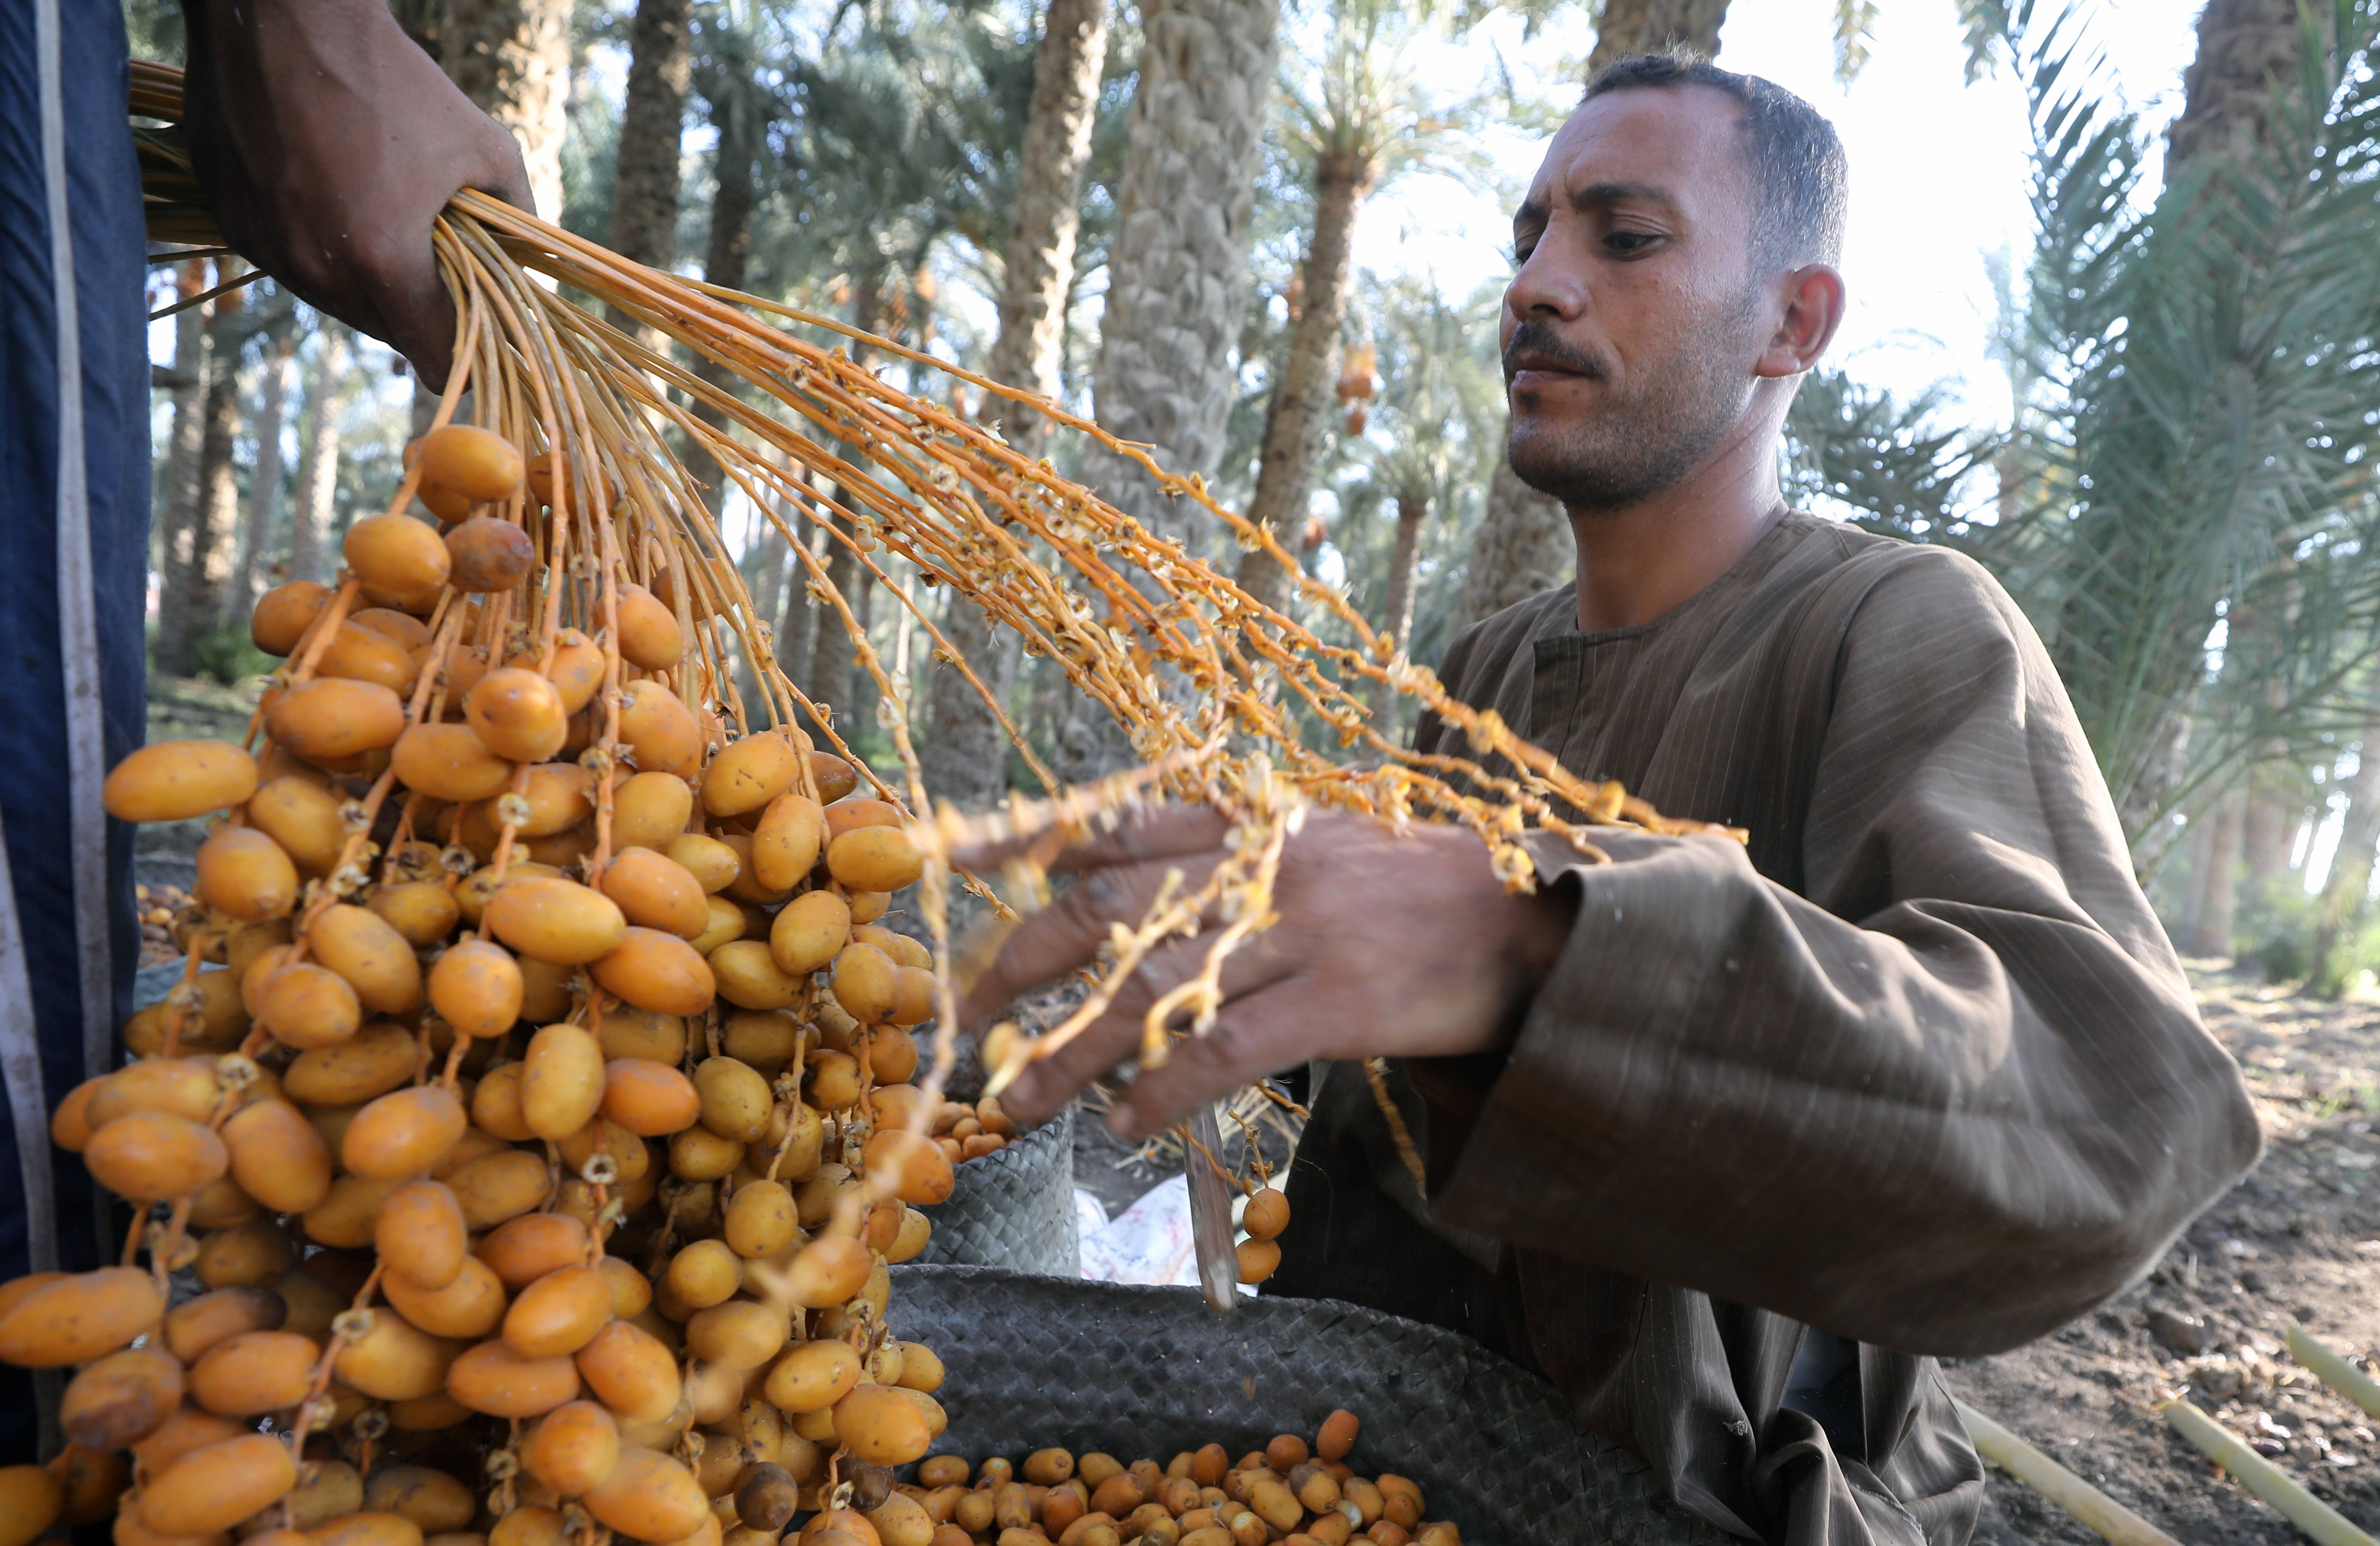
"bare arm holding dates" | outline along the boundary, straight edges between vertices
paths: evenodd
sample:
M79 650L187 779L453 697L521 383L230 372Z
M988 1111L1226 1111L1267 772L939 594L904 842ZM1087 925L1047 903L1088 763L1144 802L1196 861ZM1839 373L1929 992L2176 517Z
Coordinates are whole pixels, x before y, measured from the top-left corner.
M1286 846L1274 896L1279 919L1229 957L1221 977L1226 1001L1210 1033L1183 1040L1163 1067L1144 1071L1117 1103L1109 1121L1121 1137L1135 1141L1255 1080L1314 1059L1460 1056L1504 1045L1569 934L1573 905L1562 894L1512 895L1491 871L1484 846L1467 830L1422 826L1401 836L1371 818L1316 811ZM1056 903L1018 928L961 1008L963 1021L978 1022L1024 989L1090 963L1114 923L1138 924L1170 871L1195 887L1222 856L1223 819L1204 808L1174 810L1128 824L1066 852L1052 868L1079 877ZM1101 1019L1060 1052L1032 1066L1002 1099L1021 1120L1038 1121L1054 1113L1089 1082L1137 1051L1147 1006L1201 969L1210 940L1176 940L1155 952Z
M306 301L397 347L432 388L443 385L456 318L432 254L431 226L450 199L465 187L481 189L526 210L533 207L519 150L505 131L478 109L397 24L381 0L183 0L190 52L185 91L195 163L227 243Z

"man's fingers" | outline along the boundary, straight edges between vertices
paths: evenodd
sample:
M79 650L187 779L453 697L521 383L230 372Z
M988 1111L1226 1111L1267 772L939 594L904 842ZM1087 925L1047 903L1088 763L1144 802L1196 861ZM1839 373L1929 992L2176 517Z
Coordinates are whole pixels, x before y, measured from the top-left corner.
M1009 935L991 965L968 991L961 1009L962 1025L976 1025L1026 990L1090 963L1110 937L1111 924L1139 924L1172 871L1182 871L1181 890L1196 890L1217 861L1211 852L1199 859L1158 861L1103 868L1082 877L1049 908L1026 919Z
M1140 1052L1147 1012L1160 997L1202 972L1216 940L1210 936L1175 941L1152 952L1124 984L1106 1010L1065 1046L1035 1063L1011 1092L1026 1104L1017 1114L1050 1115L1087 1085ZM1263 947L1261 937L1245 942L1223 960L1218 984L1226 1001L1257 992L1290 975L1294 964ZM1010 1094L1002 1102L1015 1108Z
M1135 1142L1184 1119L1200 1105L1224 1099L1236 1090L1304 1060L1300 1031L1329 1007L1313 1002L1315 996L1292 981L1230 1001L1208 1033L1176 1041L1166 1062L1155 1069L1143 1069L1111 1111L1108 1125L1125 1141Z
M1137 1024L1105 1016L1051 1057L1032 1062L1000 1096L1002 1108L1018 1122L1030 1125L1050 1118L1095 1079L1135 1053L1138 1045Z
M1060 851L1048 864L1051 873L1075 873L1097 867L1209 853L1218 850L1229 827L1226 819L1208 806L1172 806L1129 814L1111 830L1097 830ZM981 875L991 876L1013 856L1031 851L1042 840L1042 834L965 846L953 855L954 864Z

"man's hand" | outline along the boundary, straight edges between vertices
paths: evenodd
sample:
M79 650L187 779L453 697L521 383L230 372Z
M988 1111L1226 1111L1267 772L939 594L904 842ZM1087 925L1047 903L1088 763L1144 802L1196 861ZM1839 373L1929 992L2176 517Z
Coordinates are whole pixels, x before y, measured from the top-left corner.
M190 58L184 89L195 164L226 241L304 300L399 349L431 388L443 386L453 353L455 313L432 256L431 224L459 188L475 187L524 209L533 207L519 150L507 133L473 105L398 25L380 0L185 0Z
M1457 828L1418 826L1402 837L1367 817L1316 811L1286 846L1273 898L1278 919L1230 955L1220 980L1226 1000L1209 1033L1179 1040L1162 1067L1142 1070L1110 1117L1111 1127L1130 1141L1178 1122L1199 1104L1311 1058L1460 1056L1504 1045L1567 936L1575 905L1562 896L1512 896L1495 876L1478 838ZM1196 889L1220 859L1225 822L1205 808L1177 810L1132 823L1068 852L1052 867L1080 877L1058 901L1017 928L960 1009L963 1024L979 1024L1023 990L1091 963L1116 922L1137 926L1170 870L1182 871L1184 889ZM1146 1008L1201 969L1212 935L1162 944L1137 971L1105 1014L1064 1049L1029 1067L1002 1100L1021 1120L1039 1120L1055 1112L1090 1081L1138 1052Z

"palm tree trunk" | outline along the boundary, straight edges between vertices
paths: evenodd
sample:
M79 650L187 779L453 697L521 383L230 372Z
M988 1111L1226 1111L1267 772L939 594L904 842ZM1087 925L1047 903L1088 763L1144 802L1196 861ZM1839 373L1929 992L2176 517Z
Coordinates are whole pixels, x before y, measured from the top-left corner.
M690 0L638 0L631 30L630 60L617 142L616 182L612 212L611 247L621 255L648 265L665 266L674 254L680 192L680 147L686 103L691 81ZM631 325L616 310L612 318L618 326Z
M1050 398L1059 393L1067 299L1073 284L1082 188L1106 50L1107 0L1053 0L1045 15L1030 107L1020 151L1019 177L1001 301L1001 327L985 370L991 379ZM929 732L919 748L929 789L936 798L975 809L992 803L1007 789L1006 740L991 707L957 670L945 666L930 672ZM1013 630L995 629L982 609L953 591L941 623L945 636L1003 705L1014 690L1020 642ZM1039 456L1050 429L1042 416L1000 399L986 399L983 416L999 421L1004 438L1027 457Z
M327 318L323 320L308 384L287 563L288 579L321 581L330 578L326 556L330 549L339 455L337 416L347 354L344 327Z
M856 654L849 630L831 606L818 606L815 639L810 652L808 679L800 682L814 699L825 700L836 712L838 731L847 739L858 734L873 693L863 693L856 665ZM845 542L829 537L825 555L827 577L864 629L867 618L866 571ZM862 332L877 332L882 324L884 270L880 264L854 275L854 325ZM847 443L841 450L846 459L856 453ZM864 350L855 344L852 350L855 360L862 357Z
M2277 90L2297 79L2302 37L2299 0L2206 0L2196 25L2197 54L2184 74L2184 105L2168 128L2168 183L2185 167L2207 163L2240 166L2252 164L2266 141ZM2312 12L2318 18L2325 7L2315 6Z
M710 115L719 135L715 164L715 190L705 251L705 282L738 291L745 286L750 250L752 220L757 201L756 164L762 147L763 128L751 104L731 94L710 103ZM715 519L722 511L727 484L721 466L704 447L688 439L683 462L690 475L705 488L705 501ZM740 379L706 356L694 362L694 372L708 384L733 396ZM696 403L693 412L706 424L724 429L727 416L707 403Z
M187 560L175 585L161 597L161 615L156 645L156 669L166 675L188 676L198 669L200 639L218 624L233 573L239 499L232 453L239 425L239 359L246 331L241 291L234 290L213 300L207 325L209 364L195 476L195 498L188 525Z
M282 439L287 395L296 372L295 344L285 319L267 353L255 424L256 459L251 472L238 582L230 587L219 626L230 626L245 621L257 598L269 585L273 555L281 545L280 528L284 501L285 464Z
M1235 380L1234 358L1246 308L1255 184L1274 89L1281 0L1146 0L1141 11L1143 43L1108 257L1109 282L1095 380L1096 417L1118 439L1150 445L1159 463L1176 474L1211 476L1220 458ZM1083 460L1080 479L1157 536L1182 541L1196 554L1208 546L1211 524L1195 506L1171 498L1135 464L1096 449ZM1102 708L1069 693L1055 746L1055 770L1070 783L1099 777L1131 762L1130 745Z
M1567 515L1560 501L1528 486L1500 453L1480 522L1475 530L1459 609L1459 622L1465 626L1563 582L1575 566L1575 548Z
M192 306L176 314L171 430L158 498L159 556L161 627L166 607L178 605L178 594L189 563L193 519L197 509L198 463L203 430L203 404L207 368L206 311ZM196 260L179 265L176 277L177 298L186 301L207 289L206 264Z
M1304 271L1303 302L1279 380L1269 405L1257 482L1247 518L1269 528L1294 552L1310 498L1331 401L1347 296L1353 229L1376 172L1368 159L1355 154L1325 157L1316 170L1317 212ZM1238 566L1238 585L1267 606L1278 609L1289 598L1292 574L1264 550L1245 551Z
M775 652L779 667L796 686L808 689L815 631L809 570L795 553L784 554L783 590L783 599L777 626ZM813 528L807 523L795 523L795 538L815 552Z
M2190 943L2192 953L2205 957L2229 957L2233 954L2238 897L2238 870L2245 813L2245 797L2234 791L2205 818L2206 835L2197 855L2196 893Z
M1596 42L1586 66L1589 76L1621 58L1635 54L1689 48L1707 56L1716 54L1729 0L1604 0Z
M1148 0L1142 16L1144 40L1108 260L1110 279L1094 386L1098 421L1120 439L1151 445L1159 463L1177 474L1211 475L1220 454L1248 287L1252 211L1265 123L1273 98L1280 0ZM1158 535L1189 540L1195 552L1208 539L1207 523L1123 459L1096 453L1086 460L1083 479Z
M2253 771L2249 779L2242 840L2246 875L2252 890L2266 888L2287 874L2303 813L2302 801L2291 799L2294 782L2288 769L2267 765Z
M1409 642L1415 608L1415 585L1419 537L1430 506L1428 495L1400 494L1396 501L1396 528L1388 574L1388 591L1380 626L1401 655ZM1399 694L1384 682L1372 683L1372 711L1380 723L1381 733L1392 742L1400 739L1396 727L1386 721L1395 711Z
M512 134L521 150L538 214L558 220L564 199L560 157L565 136L569 74L572 0L451 0L448 21L440 33L443 67L468 97Z
M2348 806L2343 816L2340 838L2323 892L2311 954L2310 982L2317 992L2336 996L2348 986L2359 963L2351 958L2351 945L2367 912L2367 900L2380 842L2380 721L2365 727L2359 750L2359 767L2348 786Z
M1558 501L1528 487L1500 456L1482 518L1474 537L1459 611L1461 623L1469 624L1560 583L1574 566L1574 550L1567 520ZM1714 55L1727 11L1727 0L1607 0L1587 68L1590 74L1631 54L1683 46Z
M1001 328L985 369L991 380L1052 397L1059 391L1066 300L1074 276L1082 189L1106 51L1107 0L1053 0L1045 13L1027 119L1020 148L1018 179L1000 307ZM1039 416L1003 403L996 410L1004 438L1027 457L1039 455L1049 428Z
M188 675L198 669L198 641L222 619L224 594L231 586L231 563L240 522L240 484L231 464L231 446L240 432L240 344L248 334L239 289L212 298L207 317L207 392L200 410L197 459L187 544L176 541L185 559L176 582L157 598L157 670L167 675Z

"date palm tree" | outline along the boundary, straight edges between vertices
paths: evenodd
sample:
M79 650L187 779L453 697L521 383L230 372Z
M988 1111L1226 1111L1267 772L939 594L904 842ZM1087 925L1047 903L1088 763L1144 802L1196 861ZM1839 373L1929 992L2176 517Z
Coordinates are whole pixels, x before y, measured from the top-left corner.
M1053 0L1044 15L1031 97L1021 144L1001 293L1000 329L984 370L992 379L1053 398L1059 394L1066 304L1072 292L1085 169L1089 158L1106 51L1107 0ZM988 803L1006 789L1007 745L992 708L955 670L935 671L929 691L932 732L920 745L929 787L964 806ZM980 607L953 595L941 626L961 655L976 664L989 689L1004 697L1014 680L1019 641L1012 632L993 630ZM1004 437L1026 455L1038 455L1049 434L1041 417L1002 405L998 410Z
M1293 537L1304 522L1330 417L1349 292L1354 230L1366 197L1411 170L1469 163L1470 139L1485 115L1481 100L1434 104L1419 84L1418 72L1430 42L1443 35L1436 7L1377 0L1339 0L1320 70L1300 64L1285 68L1282 85L1287 145L1314 199L1314 214L1301 273L1296 316L1267 408L1258 474L1247 518ZM1287 598L1292 575L1269 553L1255 549L1242 556L1238 584L1267 605L1278 607Z
M562 157L570 67L571 0L452 0L439 39L443 66L467 96L511 133L520 148L539 214L558 219L563 205Z
M668 265L675 251L681 185L681 139L693 72L692 0L638 0L630 31L629 66L616 145L615 183L609 245L621 255L648 265Z

